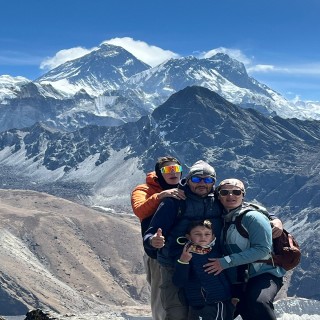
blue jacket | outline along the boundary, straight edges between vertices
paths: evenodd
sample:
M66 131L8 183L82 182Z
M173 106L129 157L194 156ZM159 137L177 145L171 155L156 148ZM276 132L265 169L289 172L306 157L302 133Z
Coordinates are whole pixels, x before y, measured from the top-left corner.
M222 221L221 217L222 213L222 207L219 201L215 200L213 192L205 197L201 197L193 193L186 184L184 188L186 200L179 200L171 198L165 198L160 204L150 223L149 227L145 233L144 238L144 246L150 249L154 248L150 244L150 238L157 232L158 228L162 228L162 233L165 238L165 245L162 249L158 250L157 258L159 263L164 266L174 267L175 261L181 254L182 250L182 246L177 243L177 238L185 236L187 228L190 222L191 221L209 219L212 223L213 231L218 239L220 237L222 229Z
M229 300L231 297L231 293L230 289L231 285L225 274L223 272L216 276L208 273L204 271L203 265L208 262L208 258L217 258L221 257L221 253L216 244L208 254L200 254L192 253L192 258L188 264L181 264L177 260L173 277L173 283L178 287L184 288L185 294L187 301L190 306L202 306L207 304L211 304L215 302Z
M272 231L270 222L266 216L260 212L253 210L246 213L242 219L242 224L249 234L249 238L242 237L238 231L234 223L229 223L234 221L236 216L240 214L242 208L241 206L223 215L225 222L225 226L223 231L224 253L230 258L221 258L219 259L221 266L225 269L241 265L249 264L249 278L268 272L278 277L282 277L285 273L284 269L263 263L254 263L258 260L270 258L272 250ZM229 274L233 283L237 282L235 274L234 275L231 269Z

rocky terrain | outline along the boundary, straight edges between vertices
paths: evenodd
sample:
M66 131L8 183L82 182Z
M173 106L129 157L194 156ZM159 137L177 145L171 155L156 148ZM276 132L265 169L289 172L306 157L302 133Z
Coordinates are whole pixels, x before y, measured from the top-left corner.
M37 308L48 309L61 314L70 313L84 314L90 312L127 312L139 315L141 309L147 315L149 294L142 263L142 252L139 223L135 217L123 214L105 214L69 201L38 192L17 190L0 190L0 261L0 311L2 315L23 315L29 310Z

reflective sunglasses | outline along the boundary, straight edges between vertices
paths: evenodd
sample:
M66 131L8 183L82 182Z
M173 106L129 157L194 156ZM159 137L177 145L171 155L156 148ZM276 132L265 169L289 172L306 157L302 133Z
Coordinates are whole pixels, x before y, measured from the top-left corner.
M230 194L231 195L240 196L242 193L242 191L238 189L229 190L225 189L221 189L219 192L219 195L223 197L226 196Z
M204 177L204 178L196 176L192 176L191 179L192 182L195 183L201 183L199 182L204 181L204 183L209 184L213 183L215 182L214 178L210 177Z
M165 166L160 169L161 173L167 173L165 174L172 173L177 173L182 172L182 166L180 165L172 165L170 166Z

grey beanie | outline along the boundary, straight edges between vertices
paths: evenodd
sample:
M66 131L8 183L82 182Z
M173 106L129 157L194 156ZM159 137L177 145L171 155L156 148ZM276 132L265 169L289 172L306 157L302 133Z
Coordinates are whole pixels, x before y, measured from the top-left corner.
M215 179L216 181L216 174L215 169L206 162L202 160L199 160L192 165L188 174L186 178L188 180L193 176L198 175L209 176Z

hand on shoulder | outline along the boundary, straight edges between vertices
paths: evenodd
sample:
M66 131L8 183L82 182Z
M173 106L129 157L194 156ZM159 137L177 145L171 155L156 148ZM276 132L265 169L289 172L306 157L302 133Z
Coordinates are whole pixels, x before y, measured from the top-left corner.
M186 198L186 197L183 190L177 188L173 188L171 189L165 190L159 193L158 195L158 199L161 200L167 197L171 197L176 199L185 200Z

